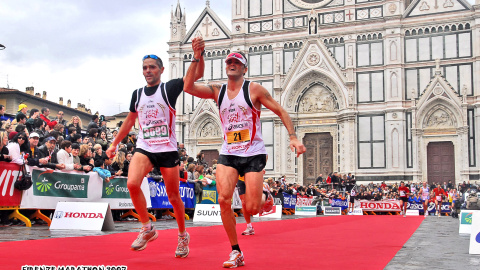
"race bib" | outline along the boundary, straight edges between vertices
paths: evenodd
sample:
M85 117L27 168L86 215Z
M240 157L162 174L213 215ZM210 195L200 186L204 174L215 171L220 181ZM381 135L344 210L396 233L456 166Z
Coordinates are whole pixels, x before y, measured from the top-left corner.
M160 137L169 137L169 134L167 125L162 125L158 126L148 127L143 128L143 133L144 139L148 139Z
M250 133L248 129L243 129L245 130L232 131L227 133L227 143L229 144L242 142L246 142L250 141Z
M400 196L403 196L401 197L405 196L405 192L404 191L400 191Z
M436 196L436 200L439 201L443 200L442 199L442 197L440 196Z

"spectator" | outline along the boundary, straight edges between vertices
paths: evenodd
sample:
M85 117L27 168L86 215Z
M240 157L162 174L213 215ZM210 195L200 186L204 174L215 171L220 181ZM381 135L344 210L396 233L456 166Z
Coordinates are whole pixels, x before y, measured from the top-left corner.
M16 133L8 144L7 143L8 152L11 157L11 162L21 165L24 164L24 153L28 152L28 148L27 135L24 133Z
M107 182L107 183L110 182L111 174L109 170L105 169L104 168L104 161L102 160L97 159L96 161L95 159L93 171L97 173L100 177L101 178Z
M54 130L58 132L60 136L65 137L64 129L64 125L60 124L56 124L53 129Z
M76 129L77 133L77 134L81 135L82 123L80 117L75 115L75 116L72 117L69 123L68 128L73 127Z
M72 151L72 143L66 140L61 143L60 144L60 149L57 153L57 157L58 163L63 164L65 164L65 170L72 170L77 169L75 170L81 169L82 166L79 164L74 164L73 159L73 157L71 153Z
M10 140L10 133L13 132L14 132L14 127L11 123L7 123L6 125L5 123L5 129Z
M109 158L108 156L105 156L104 163L104 169L109 170L111 174L111 176L117 175L116 174L116 172L111 165L113 161L113 158Z
M201 150L197 155L197 165L203 165L204 167L208 167L208 163L205 160L204 154Z
M34 108L30 110L29 117L26 122L26 126L28 130L30 133L35 129L34 120L38 118L39 114L39 110L35 108Z
M127 143L131 143L132 145L136 146L136 142L137 140L135 131L130 131L132 132L129 132L128 137L128 139Z
M55 121L51 121L48 117L50 113L50 112L49 108L45 107L44 106L41 110L40 119L43 119L41 120L45 121L46 125L47 126L51 129L53 129L53 127L58 123Z
M106 133L107 132L102 130L101 132L100 130L100 136L96 138L95 143L101 145L102 150L105 151L106 151L109 145L109 143L107 139Z
M19 104L17 113L16 113L15 118L16 120L19 115L23 115L26 116L28 109L27 105L22 103L20 104Z
M107 157L100 144L95 144L93 148L93 156L94 160L101 159L102 161Z
M120 176L124 175L123 166L124 168L125 156L125 152L119 150L113 159L112 168L116 171L115 175Z
M54 164L58 164L57 155L57 151L55 150L57 139L51 135L44 140L45 144L39 147L38 150L42 158L43 157L48 157L49 162ZM64 169L64 167L62 168L58 168L60 169Z
M59 111L57 114L57 118L56 116L55 121L59 124L64 125L62 126L67 126L67 121L62 117L64 117L64 113L63 111Z
M34 132L38 134L39 136L39 144L42 144L45 137L45 131L44 126L45 128L45 122L39 118L38 118L34 120Z
M92 154L91 149L88 145L84 144L80 146L80 154L79 152L80 164L83 166L89 166L90 168L86 170L84 167L84 171L91 171L94 167L94 161L92 158Z
M25 125L25 124L27 120L27 118L25 114L21 113L19 113L18 115L17 113L16 120L17 124L21 124Z
M74 168L80 168L75 170L77 170L81 171L88 172L91 170L91 166L87 165L83 166L84 165L81 165L79 154L80 154L80 145L77 143L72 143L72 150L71 155L72 153L73 163L77 166Z
M73 142L73 136L77 134L77 131L75 127L69 127L67 132L68 134L66 138L66 140L68 140L72 142Z
M10 120L9 118L5 116L6 111L6 107L4 105L0 104L0 128L2 127L1 122L6 122Z
M75 134L73 135L72 135L71 139L72 143L82 144L82 136L79 134Z
M88 135L88 141L92 143L92 145L94 145L97 137L98 135L98 129L96 128L91 128L90 130L89 128Z
M133 154L131 153L127 153L125 157L125 159L124 163L122 176L128 176L129 167Z
M6 131L0 131L0 161L11 162L11 156L9 155L9 151L7 147L8 141L8 137ZM3 108L5 108L4 106Z
M90 132L90 130L94 128L98 131L99 128L98 123L99 119L98 115L93 115L92 117L92 121L88 124L87 128L87 132L91 133Z
M17 124L16 128L15 126L15 131L18 133L23 132L27 134L28 137L28 131L25 125L23 124Z

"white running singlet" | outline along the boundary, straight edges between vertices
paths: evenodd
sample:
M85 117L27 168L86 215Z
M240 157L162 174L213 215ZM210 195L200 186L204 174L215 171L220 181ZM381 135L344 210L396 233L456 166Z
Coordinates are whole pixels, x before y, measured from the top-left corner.
M173 151L177 151L177 144L175 132L175 126L176 110L171 107L167 99L165 83L161 83L153 95L147 96L144 92L145 88L137 90L137 97L136 110L138 113L138 119L140 128L136 145L139 148L149 152L157 153Z
M422 199L424 200L428 200L429 198L429 188L427 187L422 187Z
M246 157L262 154L267 154L264 143L262 138L260 116L260 111L254 107L250 97L250 81L244 81L243 85L235 98L229 100L227 92L227 85L223 84L218 97L218 103L223 132L224 136L224 140L220 154L225 155L232 155Z

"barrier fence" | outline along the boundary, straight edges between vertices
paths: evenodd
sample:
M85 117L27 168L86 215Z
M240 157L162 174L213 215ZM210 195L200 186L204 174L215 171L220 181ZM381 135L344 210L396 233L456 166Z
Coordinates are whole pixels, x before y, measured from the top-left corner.
M20 173L20 166L14 163L0 162L0 209L7 210L15 209L11 216L18 218L28 224L28 219L19 213L17 209L32 209L38 211L31 217L40 217L45 220L47 218L40 214L39 210L48 209L55 209L58 202L108 202L112 210L131 210L130 215L137 216L132 210L134 209L127 186L127 177L115 177L108 183L103 180L94 172L87 173L74 171L62 171L26 166L27 171L31 172L33 184L31 188L22 192L14 188L14 183ZM278 192L273 194L275 205L282 205L285 214L294 214L295 207L312 206L312 202L319 202L321 206L341 207L344 212L348 207L348 200L336 199L328 199L316 200L316 197L300 196ZM148 207L152 209L173 209L169 202L164 183L145 178L141 185ZM364 211L381 212L400 212L400 200L369 201L365 200L355 200L355 208L360 208ZM186 182L180 182L180 193L186 209L194 209L196 205L195 184ZM218 204L218 193L215 186L208 185L203 187L202 204ZM241 209L241 202L236 189L232 204L234 209ZM423 204L408 203L407 209L413 209L423 213ZM449 203L445 202L440 209L442 213L450 213ZM430 203L428 207L429 213L435 213L435 203Z

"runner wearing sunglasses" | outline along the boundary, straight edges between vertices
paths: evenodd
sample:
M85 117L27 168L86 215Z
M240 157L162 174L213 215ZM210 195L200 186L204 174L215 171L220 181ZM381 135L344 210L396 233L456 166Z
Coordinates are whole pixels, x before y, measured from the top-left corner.
M176 114L175 107L176 101L183 89L185 80L189 79L195 81L203 76L203 54L204 40L196 37L191 43L195 50L194 61L199 65L191 65L184 78L174 79L164 83L160 80L164 69L162 61L157 55L146 55L143 59L143 72L147 85L133 92L131 100L130 111L120 129L112 144L105 153L111 158L115 155L116 147L124 137L128 134L138 118L140 128L138 136L136 151L130 163L127 183L132 201L142 223L141 232L131 246L131 250L138 251L145 249L148 242L156 239L158 235L148 216L146 199L141 189L142 180L154 167L159 168L163 176L168 198L174 209L179 230L178 237L178 245L174 257L182 258L187 257L189 253L188 245L191 238L185 229L185 210L179 191L179 160L175 130L175 118Z

